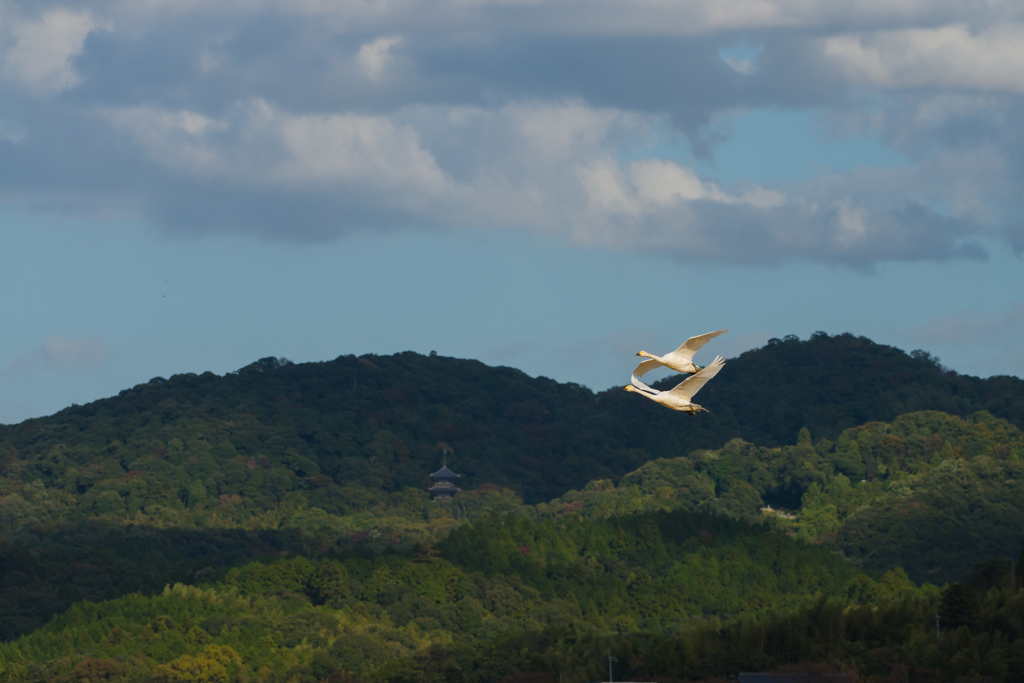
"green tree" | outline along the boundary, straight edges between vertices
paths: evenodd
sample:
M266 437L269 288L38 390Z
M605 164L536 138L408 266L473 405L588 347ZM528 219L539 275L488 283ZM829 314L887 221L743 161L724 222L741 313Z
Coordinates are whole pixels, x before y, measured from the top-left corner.
M207 683L226 683L233 680L242 663L241 658L233 648L225 645L209 645L197 656L184 655L157 668L157 678L170 682Z
M208 497L207 490L201 481L195 481L188 487L187 502L189 509L202 509L206 504Z
M948 585L942 592L939 612L950 629L960 626L973 627L977 622L979 614L979 605L977 596L973 590L964 583L958 582Z

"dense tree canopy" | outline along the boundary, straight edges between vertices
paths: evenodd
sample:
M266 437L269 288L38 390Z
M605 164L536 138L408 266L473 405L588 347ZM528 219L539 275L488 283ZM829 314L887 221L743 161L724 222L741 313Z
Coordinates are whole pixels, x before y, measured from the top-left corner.
M388 493L427 486L427 474L438 466L442 449L455 452L453 462L469 482L492 483L518 491L528 503L542 502L595 479L618 478L651 459L684 455L697 448L718 448L734 437L766 447L786 445L805 426L817 438L835 439L845 429L919 410L939 410L962 417L983 409L1024 428L1024 381L1006 376L983 380L946 371L926 354L909 354L853 336L819 334L804 342L791 337L733 359L701 395L712 412L691 419L615 389L596 394L587 389L473 361L405 353L387 357L346 355L330 362L295 364L267 358L221 378L211 373L158 378L113 397L0 429L0 466L7 496L38 480L49 492L45 500L3 513L0 523L22 516L40 518L72 506L78 515L128 514L153 506L152 517L174 517L174 508L216 509L220 515L238 519L276 509L292 496L335 515L382 503Z
M734 359L705 390L710 413L690 418L614 389L601 393L471 361L403 353L296 365L268 358L221 378L210 373L153 380L114 397L13 426L0 426L0 639L0 681L435 681L442 683L554 683L560 670L570 683L604 678L608 651L616 652L616 677L667 682L787 666L846 672L854 680L953 681L956 675L1017 682L1024 667L1024 577L1010 559L1021 559L1024 518L1024 381L1007 377L982 380L947 371L926 353L901 351L848 335L815 335L807 342L788 337ZM425 489L444 452L463 477L463 490L450 505L430 503ZM935 640L935 613L945 633Z
M917 588L899 571L872 579L826 550L742 521L707 514L678 511L596 520L535 521L493 514L472 526L464 526L435 548L419 546L406 553L370 553L354 550L329 559L311 560L301 556L247 564L212 573L199 587L176 586L148 599L135 594L104 603L79 603L37 631L0 648L0 680L52 680L79 675L84 668L116 670L117 675L184 681L201 674L211 680L235 680L242 669L284 681L297 674L345 671L363 677L401 678L404 667L419 667L423 656L454 644L461 656L489 649L501 662L472 664L481 671L466 680L488 680L533 667L537 652L509 660L500 653L518 638L520 648L558 633L615 638L638 632L666 636L717 619L762 616L786 608L800 610L827 598L852 597L864 603L880 605L906 598L926 599L937 591ZM569 678L581 680L583 669Z
M880 571L902 567L917 581L945 582L956 580L980 560L992 556L1016 557L1024 535L1024 432L982 410L967 420L936 412L909 413L887 423L871 423L842 431L835 442L823 438L812 444L810 431L802 428L795 445L767 449L735 438L720 449L692 452L689 457L651 460L615 484L608 480L591 482L587 487L531 509L536 516L559 518L568 515L605 516L661 509L707 510L748 520L771 519L778 528L834 549L860 564Z

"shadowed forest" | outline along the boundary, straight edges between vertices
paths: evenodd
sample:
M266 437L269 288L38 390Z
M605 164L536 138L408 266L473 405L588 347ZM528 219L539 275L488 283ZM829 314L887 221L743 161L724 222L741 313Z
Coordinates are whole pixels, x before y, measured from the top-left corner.
M686 417L614 388L600 392L477 362L409 353L299 364L269 357L221 378L211 373L152 379L117 396L0 430L0 681L392 681L574 683L606 679L610 651L616 680L677 681L734 677L740 671L797 670L844 673L855 681L1024 681L1024 579L1019 568L1024 538L1024 381L1011 377L980 379L956 374L922 351L907 353L850 335L816 334L806 342L789 336L733 359L700 396L710 413ZM446 455L464 490L450 504L430 503L426 488Z

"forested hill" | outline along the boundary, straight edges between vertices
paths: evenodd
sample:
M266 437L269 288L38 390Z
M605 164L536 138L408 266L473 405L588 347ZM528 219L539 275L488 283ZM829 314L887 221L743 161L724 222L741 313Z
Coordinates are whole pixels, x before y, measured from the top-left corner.
M6 494L33 480L75 496L88 495L96 484L128 478L151 482L141 498L163 495L172 496L200 482L196 497L245 498L271 506L292 491L308 491L311 504L329 511L344 511L347 488L394 491L427 485L426 475L439 466L442 449L453 453L451 462L472 487L489 481L521 492L527 502L546 500L598 478L616 478L654 458L684 455L696 448L718 448L736 436L765 447L794 442L799 429L807 426L814 438L836 438L843 429L871 421L887 421L906 412L929 409L963 416L982 409L1024 427L1024 381L1010 377L982 379L955 374L921 351L910 354L854 336L818 334L805 342L790 336L732 360L699 397L712 412L693 417L673 412L615 388L596 394L588 389L474 361L406 353L389 356L343 356L328 362L295 364L267 358L222 377L209 373L158 378L113 397L0 429L0 465ZM624 358L623 377L632 366Z
M805 342L790 335L782 340L773 339L764 347L739 356L708 387L716 398L715 409L723 413L716 426L724 429L726 416L735 421L740 437L767 447L794 443L798 429L806 426L814 437L834 439L845 429L873 421L889 421L902 414L924 410L936 410L963 417L983 409L1024 429L1024 380L1007 375L983 379L959 374L940 365L937 359L922 351L906 352L848 334L831 336L818 332Z

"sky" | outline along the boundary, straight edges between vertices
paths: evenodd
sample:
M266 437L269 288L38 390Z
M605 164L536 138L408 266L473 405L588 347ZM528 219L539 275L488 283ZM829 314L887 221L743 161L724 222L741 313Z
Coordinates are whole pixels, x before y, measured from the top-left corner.
M0 0L0 423L12 423L110 395L151 378L185 372L230 372L266 356L321 362L341 355L414 351L478 359L601 390L626 383L638 349L663 354L694 334L728 327L702 354L731 357L779 336L850 332L907 350L923 348L960 373L1024 376L1024 49L1024 3L996 0L587 0L174 0Z

